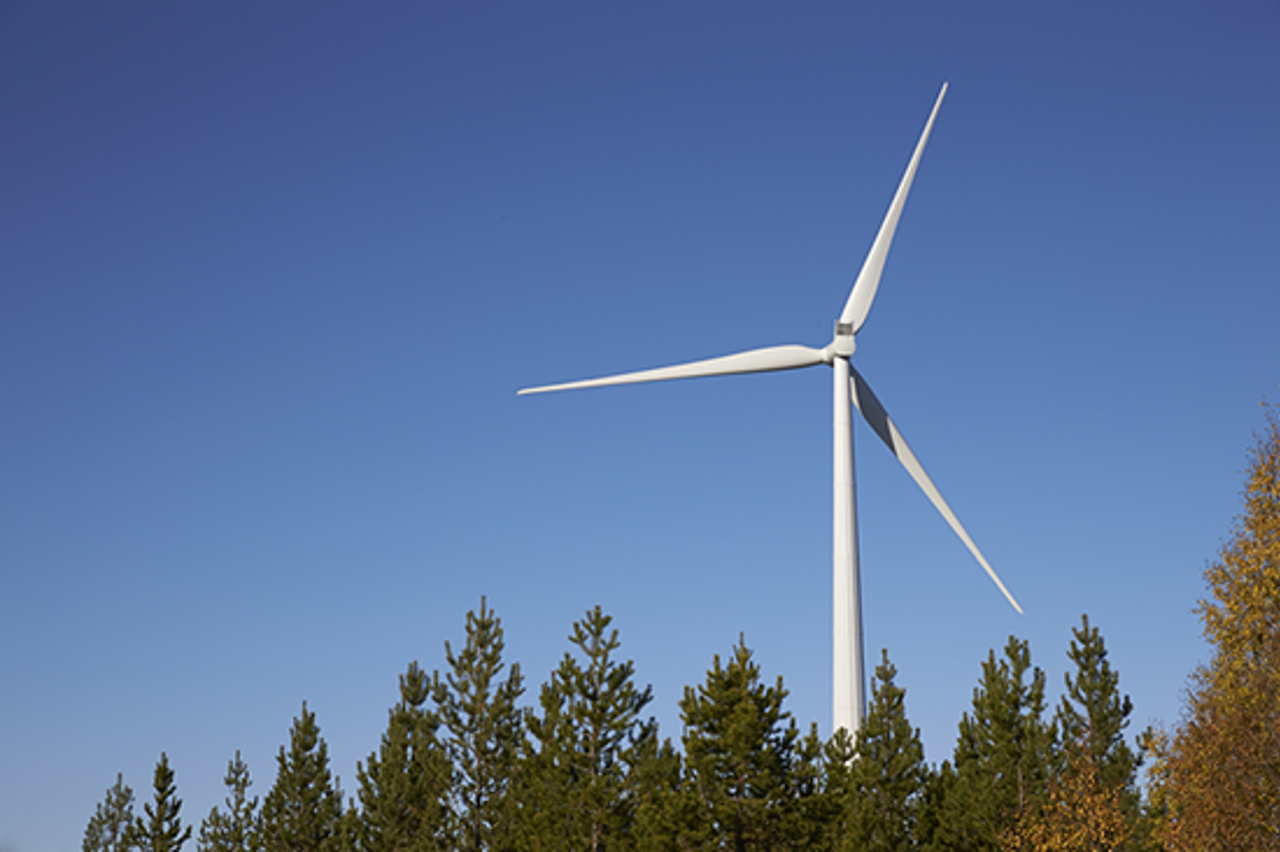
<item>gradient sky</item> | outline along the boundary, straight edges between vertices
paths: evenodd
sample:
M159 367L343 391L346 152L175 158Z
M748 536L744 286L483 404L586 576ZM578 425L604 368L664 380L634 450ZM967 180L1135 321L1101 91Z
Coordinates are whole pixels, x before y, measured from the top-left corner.
M1188 672L1207 655L1194 614L1203 569L1229 531L1262 398L1280 399L1280 49L1280 8L1275 1L1108 3L281 3L115 1L0 4L0 851L71 852L117 771L145 798L159 752L167 751L191 822L222 800L225 763L240 748L263 795L303 700L316 712L346 792L382 732L405 665L444 666L443 641L462 642L464 614L488 595L533 694L566 649L570 624L596 603L612 614L666 736L679 738L678 697L744 634L767 678L784 675L794 716L830 732L830 373L825 369L517 399L515 389L784 343L824 345L942 82L951 83L854 360L1027 614L1018 616L867 427L856 437L867 657L888 649L932 762L947 758L988 649L1025 637L1056 701L1081 613L1100 627L1135 708L1132 729L1175 721Z

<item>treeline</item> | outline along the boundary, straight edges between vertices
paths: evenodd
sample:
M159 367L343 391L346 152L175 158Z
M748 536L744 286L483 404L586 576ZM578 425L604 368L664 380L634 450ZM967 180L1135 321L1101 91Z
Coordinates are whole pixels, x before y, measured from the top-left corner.
M193 838L199 850L378 852L394 850L657 850L728 849L908 850L1141 849L1148 833L1136 780L1139 758L1124 738L1132 703L1121 694L1100 632L1084 616L1067 652L1075 667L1060 705L1048 711L1044 673L1032 666L1028 643L1015 638L985 661L971 709L962 716L954 755L937 767L928 766L887 652L876 669L864 726L855 739L842 730L823 741L813 725L803 732L786 708L782 678L768 684L741 639L724 660L716 657L701 686L687 688L679 704L683 729L678 749L646 714L652 693L636 683L632 662L620 659L618 633L598 606L572 626L572 649L537 692L536 706L520 706L525 689L519 664L505 664L502 623L482 599L480 609L467 614L465 646L456 650L446 643L446 668L429 675L414 662L400 678L400 694L378 748L357 766L355 795L345 800L330 770L328 752L314 713L304 705L278 755L274 784L262 799L250 794L250 771L237 752L227 767L227 798L195 828L183 823L172 771L164 754L156 766L152 799L135 815L133 793L119 776L85 829L84 852L175 852ZM1088 845L1053 845L1083 839Z
M524 684L518 665L505 666L502 625L485 603L466 617L466 645L456 653L447 643L444 676L409 665L378 749L357 767L357 794L343 802L316 719L305 704L278 756L275 782L263 799L250 795L250 771L237 753L226 773L227 799L195 827L183 824L172 771L163 753L155 769L153 798L135 815L133 792L119 776L85 828L84 852L175 852L192 839L201 852L415 852L419 850L961 850L965 852L1103 850L1280 850L1280 414L1267 407L1267 428L1250 451L1242 512L1217 559L1204 570L1210 594L1197 607L1214 656L1192 676L1182 719L1171 731L1144 731L1141 750L1152 757L1145 798L1136 784L1141 755L1125 739L1132 703L1121 692L1101 634L1084 616L1067 649L1074 667L1059 705L1048 710L1043 671L1032 666L1028 643L1012 637L1000 653L990 652L949 760L929 767L887 653L875 671L868 713L855 740L842 730L824 742L812 727L802 732L786 708L782 679L766 684L743 641L714 663L700 686L687 688L679 704L683 728L678 749L645 715L652 693L636 685L632 663L618 658L619 640L609 617L596 608L573 626L572 649L538 692L536 706L521 706Z

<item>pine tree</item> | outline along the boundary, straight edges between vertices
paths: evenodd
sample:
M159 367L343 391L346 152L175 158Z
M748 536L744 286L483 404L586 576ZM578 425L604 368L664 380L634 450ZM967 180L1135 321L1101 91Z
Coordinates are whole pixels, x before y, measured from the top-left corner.
M116 783L108 788L103 802L98 804L86 827L82 844L82 852L129 852L135 848L131 834L134 817L133 810L134 794L130 787L123 782L123 774L118 774Z
M851 816L845 849L869 852L891 852L916 848L919 808L927 771L918 730L912 728L905 713L905 691L895 684L896 670L884 650L882 664L876 668L871 703L864 723L857 735L857 758L852 767Z
M682 795L683 760L680 754L667 739L658 744L656 738L650 740L638 750L637 763L637 801L631 847L640 852L667 852L678 849L678 838L691 818Z
M641 719L641 714L651 700L651 689L635 687L633 662L618 662L612 655L620 646L616 629L610 630L611 619L597 606L574 624L570 640L582 656L581 662L568 653L540 693L541 714L529 710L525 720L535 749L523 762L522 800L526 810L532 814L524 825L525 845L532 849L618 849L630 840L640 784L639 762L656 736L656 721Z
M521 715L515 703L524 690L518 664L513 664L506 678L502 680L504 640L500 620L489 610L483 597L479 614L468 612L466 620L467 643L457 655L446 641L446 656L450 669L442 682L437 674L433 686L434 697L446 736L445 743L452 765L453 784L451 802L452 848L473 852L509 848L516 834L516 803L511 793L524 733Z
M1082 616L1082 627L1075 629L1067 656L1076 664L1076 675L1065 674L1066 692L1055 715L1067 764L1062 769L1068 775L1083 766L1096 778L1100 794L1107 796L1115 795L1131 822L1136 824L1140 800L1136 785L1137 771L1142 760L1127 744L1124 735L1133 708L1129 697L1121 695L1118 688L1119 676L1110 666L1104 641L1097 628L1090 626L1087 614ZM1090 752L1087 761L1072 758L1082 747Z
M259 798L248 798L248 790L252 783L248 767L237 750L233 759L229 761L224 783L228 791L224 810L214 807L202 823L197 844L198 852L260 852L262 846L261 823L259 811Z
M741 638L725 666L717 654L704 684L696 690L687 687L680 705L684 726L685 774L682 797L694 816L679 839L685 845L738 850L787 848L796 811L792 773L799 734L793 719L782 707L787 693L779 676L776 687L761 684L759 668Z
M173 772L169 766L166 753L162 753L154 771L154 802L144 804L144 816L134 818L132 833L134 842L141 852L178 852L192 834L192 827L182 825L180 814L182 801L177 798Z
M974 693L972 710L960 722L953 768L944 765L942 775L955 774L944 782L947 791L937 818L930 848L963 852L993 852L1001 847L1003 834L1028 810L1037 810L1045 801L1056 736L1054 727L1043 722L1045 678L1041 669L1031 670L1029 645L1011 636L1000 661L993 650L983 665L982 681Z
M815 827L817 835L813 842L813 848L835 852L844 848L851 831L855 790L855 765L857 754L857 741L845 727L839 727L831 739L822 744L818 760L821 774L820 788L801 799L801 807L807 818Z
M425 706L432 691L432 680L413 662L399 680L400 700L391 710L388 726L378 751L367 758L367 767L358 767L360 814L354 821L356 844L362 852L413 852L448 849L446 831L450 765L437 736L439 720L433 711Z
M277 759L277 777L263 804L262 815L262 831L263 849L267 852L330 852L341 845L340 823L342 816L341 796L330 773L327 747L314 716L304 701L301 715L291 728L289 751L281 746Z

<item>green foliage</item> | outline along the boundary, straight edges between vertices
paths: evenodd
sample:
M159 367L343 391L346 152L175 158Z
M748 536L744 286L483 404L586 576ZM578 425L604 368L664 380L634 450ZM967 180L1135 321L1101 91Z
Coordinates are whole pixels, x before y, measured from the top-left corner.
M123 782L123 774L118 774L115 784L108 788L104 800L98 804L86 827L82 844L82 852L127 852L135 848L131 835L131 828L134 819L133 810L134 794L130 787Z
M257 797L248 798L248 790L252 783L248 767L237 750L233 759L229 761L224 783L228 791L224 810L214 807L202 823L197 844L198 852L259 852L262 847L261 821L258 809L259 801Z
M414 661L399 681L400 701L391 709L389 722L378 752L368 756L367 767L358 767L360 814L353 822L354 844L363 852L413 852L448 849L447 825L450 764L437 735L440 719L425 705L432 692L432 682Z
M656 721L641 721L641 714L651 700L651 690L635 687L633 662L618 662L612 655L620 646L616 630L609 629L612 619L597 606L573 626L570 642L577 647L581 660L567 654L540 693L541 714L529 710L525 720L532 741L521 772L523 806L528 816L523 821L524 844L531 849L618 849L630 842L641 781L640 762L656 738Z
M703 685L696 690L687 687L680 703L684 725L685 772L683 798L689 819L682 820L680 842L704 848L761 849L786 848L793 835L797 815L792 774L799 735L794 721L782 706L787 693L780 677L772 688L761 683L759 669L741 638L726 666L717 655Z
M304 701L301 716L295 720L290 732L290 744L287 752L282 745L277 758L277 777L263 804L262 815L262 848L268 852L329 852L341 847L341 798L330 773L327 745L321 736L314 712L310 712Z
M932 831L931 848L969 852L992 852L1000 848L1002 835L1025 811L1038 809L1045 802L1055 740L1055 728L1043 722L1045 678L1041 669L1031 670L1029 645L1011 636L1000 661L993 650L983 664L981 684L975 689L972 708L960 721L953 769L944 765L942 773L955 772L945 783L945 796Z
M154 802L144 804L144 816L134 818L132 830L132 841L141 852L178 852L192 834L192 827L182 825L180 814L182 801L177 798L173 772L169 766L166 753L162 753L154 771Z
M569 651L542 686L536 708L517 708L524 687L518 664L507 669L502 624L482 597L479 610L467 613L465 645L457 652L446 642L447 671L427 676L415 661L399 679L399 693L377 750L357 766L358 796L345 811L316 719L305 704L278 756L276 781L260 806L240 753L227 765L225 806L213 808L200 827L198 852L425 852L429 850L616 850L816 850L820 852L1052 850L1147 849L1149 837L1176 838L1180 849L1218 848L1188 838L1193 808L1215 807L1219 822L1200 822L1247 843L1221 847L1262 849L1249 822L1279 806L1280 764L1280 657L1263 648L1249 670L1266 681L1232 681L1249 703L1224 703L1206 686L1176 742L1156 731L1146 738L1157 758L1151 772L1156 784L1144 821L1137 818L1136 756L1123 737L1132 711L1098 630L1084 616L1067 653L1074 665L1052 725L1045 722L1044 673L1032 667L1028 643L1011 637L1002 654L989 653L971 708L961 719L954 757L930 772L887 651L876 669L866 720L855 738L843 729L824 742L813 725L803 737L785 706L782 678L768 686L741 637L726 662L716 656L702 686L686 688L681 704L683 754L659 736L653 718L644 719L652 690L636 686L633 662L618 659L620 644L611 619L595 606L572 626ZM171 769L162 753L145 819L133 816L133 792L119 778L86 826L83 852L179 851L193 830L181 824ZM1222 682L1202 672L1200 683L1217 688Z
M451 825L453 849L478 851L511 847L515 840L517 808L512 789L524 735L521 715L515 703L524 690L518 664L513 664L506 678L502 680L504 640L500 620L489 610L483 597L478 615L472 610L466 617L467 643L456 656L447 641L445 647L449 668L443 682L436 676L432 690L446 735L445 744L452 763Z
M889 660L887 651L882 651L882 665L876 668L870 707L856 742L857 758L852 766L851 816L845 849L872 852L891 852L915 848L919 807L927 772L919 731L911 727L905 712L905 691L895 684L896 669Z
M1082 625L1074 630L1067 656L1076 664L1076 675L1065 674L1066 692L1057 711L1056 721L1062 741L1065 764L1061 770L1069 775L1075 766L1086 766L1095 776L1101 792L1117 798L1123 810L1134 822L1137 818L1140 798L1136 786L1136 776L1142 759L1127 744L1124 735L1133 708L1129 697L1121 695L1118 688L1119 674L1110 667L1104 640L1096 627L1091 627L1087 615L1082 615ZM1079 749L1088 749L1088 760L1083 762L1072 758Z

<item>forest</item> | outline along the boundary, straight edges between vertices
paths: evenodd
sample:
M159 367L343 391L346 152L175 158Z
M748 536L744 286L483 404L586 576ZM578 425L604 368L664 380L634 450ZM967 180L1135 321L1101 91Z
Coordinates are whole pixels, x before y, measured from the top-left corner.
M380 852L395 850L992 850L1280 850L1280 415L1266 407L1266 427L1248 453L1241 510L1217 557L1205 570L1206 594L1196 609L1213 652L1209 662L1191 674L1182 717L1170 730L1129 731L1132 703L1122 692L1099 628L1083 615L1066 650L1072 664L1059 705L1047 706L1045 675L1032 662L1029 644L1013 636L983 662L971 706L960 719L954 753L939 765L927 765L887 651L876 666L864 724L854 737L842 728L825 741L789 714L782 677L767 683L742 639L679 702L682 731L677 742L661 737L649 710L651 691L638 682L609 615L596 606L571 627L570 649L545 683L529 691L518 663L506 661L502 622L485 600L465 617L466 643L456 650L445 642L445 667L430 673L409 663L377 748L357 766L355 791L339 790L318 720L304 702L276 759L274 781L261 798L238 752L227 763L225 801L197 823L182 814L174 770L162 753L144 802L119 775L87 822L83 852L174 852L193 842L197 850Z

